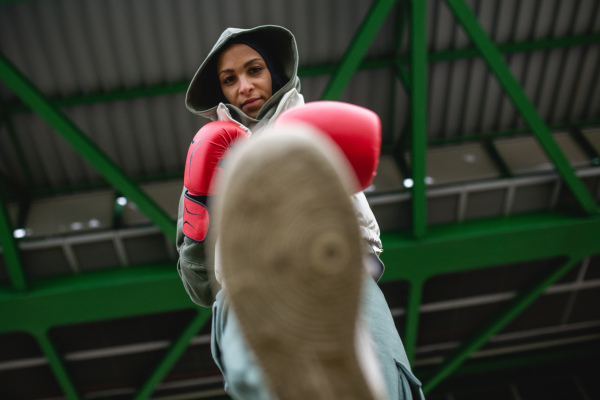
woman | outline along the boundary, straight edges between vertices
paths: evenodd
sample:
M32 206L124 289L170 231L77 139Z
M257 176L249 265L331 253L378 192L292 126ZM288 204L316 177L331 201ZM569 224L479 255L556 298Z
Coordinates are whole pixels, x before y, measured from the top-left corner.
M193 78L186 96L186 106L192 112L214 121L229 121L253 137L270 128L279 115L286 110L304 104L297 75L298 55L295 39L291 32L279 26L263 26L246 30L230 28L225 30ZM222 283L219 261L215 262L216 287L211 287L212 280L205 259L205 241L193 241L183 233L184 196L182 195L178 225L177 245L179 252L178 270L187 291L193 301L202 306L213 306L212 350L214 359L223 372L226 388L235 397L247 399L269 399L271 395L262 372L258 367L254 356L242 338L236 317L229 312L228 298L219 290ZM366 264L375 280L369 279L365 285L362 306L366 324L370 328L385 380L386 391L392 399L410 398L411 391L420 397L420 385L412 375L399 337L383 296L375 283L384 271L378 256L382 248L379 236L379 228L363 193L359 192L351 197L356 213L367 259Z

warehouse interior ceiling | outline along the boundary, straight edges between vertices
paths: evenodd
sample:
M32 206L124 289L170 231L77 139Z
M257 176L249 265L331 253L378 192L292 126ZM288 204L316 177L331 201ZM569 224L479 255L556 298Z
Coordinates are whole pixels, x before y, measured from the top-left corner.
M269 24L284 25L296 35L300 56L299 74L305 101L340 100L373 109L382 119L382 153L377 177L365 193L381 227L386 271L380 283L414 369L428 399L599 399L596 361L600 353L600 6L597 0L314 0L303 1L177 0L1 0L0 11L0 399L225 399L223 379L210 354L210 310L196 307L187 296L176 271L175 222L188 144L205 120L188 112L183 104L188 82L222 31L229 26L244 28Z

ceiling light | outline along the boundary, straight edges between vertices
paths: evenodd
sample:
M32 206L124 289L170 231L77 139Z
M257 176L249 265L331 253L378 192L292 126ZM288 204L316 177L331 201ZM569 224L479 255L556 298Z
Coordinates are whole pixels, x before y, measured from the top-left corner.
M14 238L19 239L25 237L27 233L25 229L21 228L14 230L13 234Z

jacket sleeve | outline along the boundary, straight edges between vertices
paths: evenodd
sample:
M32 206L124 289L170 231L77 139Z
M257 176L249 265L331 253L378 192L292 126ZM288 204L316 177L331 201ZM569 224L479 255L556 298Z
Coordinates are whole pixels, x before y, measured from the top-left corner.
M377 282L380 279L384 272L385 267L379 256L383 251L382 243L380 239L380 230L376 219L363 192L359 192L351 196L352 202L356 211L358 221L361 235L364 242L365 265L368 271Z
M375 247L378 254L382 252L382 244L380 238L380 230L375 217L363 192L359 192L351 196L352 202L356 211L362 238Z
M201 306L207 307L211 307L214 301L214 297L212 287L214 280L210 278L211 270L207 265L205 249L205 242L197 242L190 239L184 235L182 230L183 222L183 210L184 198L182 193L179 203L176 244L179 255L177 266L178 272L183 282L184 287L193 302Z

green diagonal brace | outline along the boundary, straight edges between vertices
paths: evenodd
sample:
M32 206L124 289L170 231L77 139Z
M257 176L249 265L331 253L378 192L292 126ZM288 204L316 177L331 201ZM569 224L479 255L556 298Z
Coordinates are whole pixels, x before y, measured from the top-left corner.
M200 309L197 314L188 325L177 339L171 345L167 353L146 382L136 395L134 400L142 400L147 399L181 356L188 346L189 342L205 324L211 315L211 309Z
M492 336L498 332L516 317L534 301L551 285L563 276L574 266L578 264L579 259L569 259L566 263L537 282L530 288L525 290L512 301L495 317L485 326L451 354L439 369L423 386L423 390L426 395L431 391L453 372L475 351L487 342Z
M518 82L514 77L498 49L483 29L472 11L463 0L446 0L446 2L471 39L523 118L533 131L544 150L585 212L589 214L598 214L598 205L584 185L574 172L568 161L553 138L549 129L542 119Z
M46 332L36 333L36 337L41 348L46 357L55 376L66 397L70 400L79 400L81 397L75 387L68 373L60 356L49 339Z
M412 154L411 160L413 181L412 194L413 235L417 238L423 237L426 233L427 207L427 202L425 190L427 137L427 81L427 6L426 1L420 0L411 0L411 7L410 36L411 44L411 94Z
M146 194L70 120L57 108L23 75L12 64L4 55L0 53L0 77L31 109L37 113L103 176L109 182L119 191L136 204L141 211L155 224L159 227L170 240L175 241L176 223Z
M359 67L368 49L389 13L396 0L375 0L353 39L336 71L328 84L321 97L322 100L338 100L355 72Z
M14 239L12 226L6 205L0 193L0 243L2 246L2 254L4 258L9 277L14 288L19 291L25 290L27 286L20 257L18 248L15 239Z

